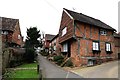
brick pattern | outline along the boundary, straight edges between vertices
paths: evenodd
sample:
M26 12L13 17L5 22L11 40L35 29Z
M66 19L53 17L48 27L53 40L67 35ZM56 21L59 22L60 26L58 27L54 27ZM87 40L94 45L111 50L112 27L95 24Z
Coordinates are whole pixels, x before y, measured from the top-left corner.
M116 54L115 50L119 48L117 48L115 49L114 39L113 32L112 30L107 30L106 28L107 34L108 35L100 35L100 29L102 29L96 26L91 25L84 23L72 20L67 14L63 11L61 22L60 28L59 31L59 43L62 43L66 41L69 43L70 43L70 52L72 60L75 66L87 65L88 63L88 59L92 57L96 58L96 65L99 61L99 59L102 59L102 62L108 61L108 58L106 57L109 57L113 59L116 59ZM101 50L100 54L93 54L93 41L98 41L100 44L100 52ZM105 46L106 42L109 42L111 44L111 48L113 52L112 54L107 54ZM63 36L61 36L62 29L66 26L67 26L67 33ZM76 40L72 39L73 35L77 36L76 37ZM61 46L61 51L62 49L62 44Z
M59 39L60 43L61 43L73 37L74 30L73 21L66 13L66 12L63 11L63 12L62 16L63 14L62 18L59 31ZM62 34L62 30L65 28L63 27L67 27L67 32L63 37Z

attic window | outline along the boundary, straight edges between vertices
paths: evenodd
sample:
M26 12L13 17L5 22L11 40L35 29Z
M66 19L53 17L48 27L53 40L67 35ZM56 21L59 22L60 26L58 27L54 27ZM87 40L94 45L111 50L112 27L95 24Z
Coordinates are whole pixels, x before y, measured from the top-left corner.
M107 31L104 29L100 29L100 34L103 35L107 35Z
M62 31L62 36L64 36L67 32L67 27L65 27Z
M18 39L22 38L20 37L22 36L18 35Z

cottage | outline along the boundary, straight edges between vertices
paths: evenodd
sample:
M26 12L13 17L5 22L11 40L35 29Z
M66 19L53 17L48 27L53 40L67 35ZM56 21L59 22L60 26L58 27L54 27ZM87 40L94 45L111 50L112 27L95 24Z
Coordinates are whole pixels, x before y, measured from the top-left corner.
M59 34L57 34L57 36L56 34L54 38L53 36L53 38L50 42L50 43L49 47L51 48L49 48L50 52L50 53L54 53L58 55L59 55L59 54L61 51L61 47L59 43Z
M5 46L10 47L21 47L23 44L23 38L21 34L19 23L19 20L18 19L14 19L10 18L0 17L0 33L2 36L2 43L3 47L7 47Z
M48 53L49 52L50 42L54 37L56 35L46 34L45 35L45 39L43 47L44 47L46 53L47 52Z
M114 41L114 36L113 34L116 30L103 22L99 20L88 16L81 13L75 12L64 8L63 11L62 15L61 22L59 30L59 43L61 46L61 52L65 54L69 57L71 57L72 61L73 62L75 66L87 65L89 66L97 64L101 64L99 63L104 62L115 59L116 55L115 56Z

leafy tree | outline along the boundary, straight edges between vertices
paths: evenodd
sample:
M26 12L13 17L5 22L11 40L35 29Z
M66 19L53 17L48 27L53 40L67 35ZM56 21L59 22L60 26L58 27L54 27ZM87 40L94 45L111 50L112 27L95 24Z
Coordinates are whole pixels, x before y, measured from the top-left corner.
M42 44L40 40L38 40L41 36L40 31L39 29L38 31L36 27L29 27L31 28L27 29L27 37L25 38L27 38L25 42L26 54L25 52L24 58L26 62L33 62L34 61L36 56L35 52L35 48L43 46L42 45Z
M27 37L26 41L25 46L31 48L37 47L43 45L39 43L41 42L37 39L41 37L40 33L39 35L40 31L39 29L38 31L36 27L29 27L31 28L27 29Z

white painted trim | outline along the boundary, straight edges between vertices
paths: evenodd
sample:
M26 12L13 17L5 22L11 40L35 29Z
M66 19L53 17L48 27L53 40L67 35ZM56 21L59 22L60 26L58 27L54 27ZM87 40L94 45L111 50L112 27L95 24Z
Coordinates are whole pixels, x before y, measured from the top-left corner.
M73 18L64 8L63 10L72 20Z

